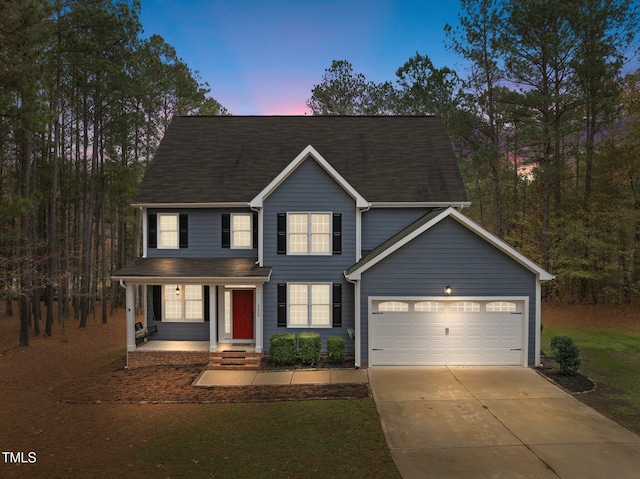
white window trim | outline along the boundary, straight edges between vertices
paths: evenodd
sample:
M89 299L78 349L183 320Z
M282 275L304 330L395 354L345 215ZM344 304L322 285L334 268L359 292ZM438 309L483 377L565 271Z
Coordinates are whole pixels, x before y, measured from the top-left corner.
M333 283L327 282L292 282L287 284L287 327L294 329L311 329L316 328L321 329L328 328L332 328L333 322ZM316 325L312 324L312 310L311 293L313 285L324 285L329 286L329 301L327 305L329 308L329 317L327 325ZM290 310L291 304L291 285L305 285L308 287L307 294L307 309L308 307L307 321L306 325L291 324L291 314Z
M287 213L287 224L286 222L287 234L286 246L287 248L287 255L294 256L332 256L333 252L333 213L325 211L292 211ZM322 215L328 215L329 219L329 230L328 234L329 238L328 252L312 252L311 249L312 245L311 236L312 236L311 229L311 214ZM290 226L290 215L307 215L308 219L308 223L307 242L308 248L307 252L291 252L290 243L290 238L292 234L301 234L299 233L292 233Z
M230 220L230 249L253 249L253 213L231 213ZM249 234L250 244L247 246L235 246L234 242L235 238L234 218L239 216L244 216L249 217Z
M179 249L180 241L180 220L179 213L157 213L157 249ZM162 231L161 229L162 217L176 217L176 244L169 246L162 246L161 235Z
M204 285L191 285L180 284L176 285L163 285L162 290L162 303L163 311L167 310L166 302L179 302L181 309L181 319L166 319L166 313L163 313L163 322L188 323L201 323L205 322L205 316L204 307L205 303L204 292ZM186 319L186 305L187 301L185 296L186 292L186 286L199 286L201 289L201 293L200 300L201 306L200 310L201 316L200 318L194 318ZM175 286L180 287L180 295L170 296L175 294ZM171 286L171 292L167 293L166 286ZM168 296L173 299L167 299L167 294ZM192 302L196 300L188 300Z

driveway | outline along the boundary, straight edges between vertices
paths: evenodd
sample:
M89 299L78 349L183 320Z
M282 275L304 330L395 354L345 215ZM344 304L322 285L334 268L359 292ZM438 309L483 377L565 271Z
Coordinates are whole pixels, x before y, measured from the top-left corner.
M632 433L583 404L530 369L517 367L373 367L368 370L370 383L388 446L403 479L424 478L533 478L537 479L636 478L640 473L640 437Z

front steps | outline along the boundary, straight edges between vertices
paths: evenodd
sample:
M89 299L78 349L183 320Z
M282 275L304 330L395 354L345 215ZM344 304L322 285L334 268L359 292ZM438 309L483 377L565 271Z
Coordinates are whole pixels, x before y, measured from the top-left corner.
M210 370L256 370L260 369L263 354L239 349L226 349L214 353L210 353L210 359L205 369Z

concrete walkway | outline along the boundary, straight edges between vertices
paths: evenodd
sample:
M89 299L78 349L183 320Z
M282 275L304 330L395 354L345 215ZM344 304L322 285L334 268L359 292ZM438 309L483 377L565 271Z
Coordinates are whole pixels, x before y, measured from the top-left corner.
M389 449L403 478L522 478L541 479L640 478L640 437L623 428L575 399L530 369L515 367L388 367L368 368L369 379Z
M327 384L350 383L368 383L367 369L332 369L330 370L307 370L285 371L262 371L240 370L206 370L195 380L194 385L203 387L222 386L278 385L303 384Z

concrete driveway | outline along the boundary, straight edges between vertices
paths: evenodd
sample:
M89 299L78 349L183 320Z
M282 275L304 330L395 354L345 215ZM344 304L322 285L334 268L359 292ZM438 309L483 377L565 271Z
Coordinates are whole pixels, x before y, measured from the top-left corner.
M404 479L424 478L533 478L537 479L640 478L640 437L609 420L529 369L516 367L373 367L368 370L371 387L391 454Z

